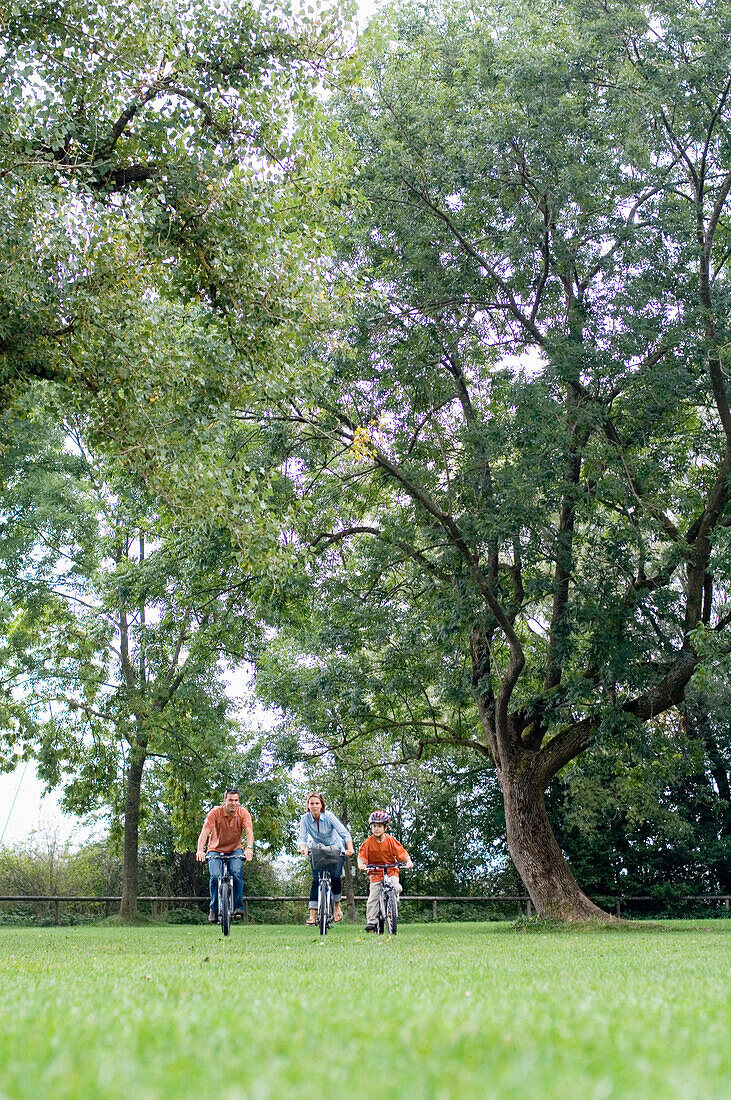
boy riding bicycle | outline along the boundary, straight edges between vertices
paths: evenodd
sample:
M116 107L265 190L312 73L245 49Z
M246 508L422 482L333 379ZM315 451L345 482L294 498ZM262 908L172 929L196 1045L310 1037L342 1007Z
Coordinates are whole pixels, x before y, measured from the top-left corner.
M358 865L361 870L366 870L369 864L379 864L385 867L401 863L408 869L414 866L406 850L386 829L391 817L384 811L377 810L370 814L369 821L371 835L361 846L358 853ZM378 923L380 883L384 876L384 871L370 869L370 888L366 908L366 931L376 931ZM395 867L391 874L385 876L398 895L402 892L398 871Z

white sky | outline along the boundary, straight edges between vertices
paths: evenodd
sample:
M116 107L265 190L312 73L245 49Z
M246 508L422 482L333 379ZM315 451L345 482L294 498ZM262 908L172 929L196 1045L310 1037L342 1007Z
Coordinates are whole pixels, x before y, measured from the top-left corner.
M44 786L38 778L34 764L31 760L26 767L25 763L11 773L0 774L0 834L3 846L22 844L31 839L34 832L41 845L44 839L52 835L60 845L69 842L73 848L80 846L96 837L102 837L106 830L104 823L97 823L63 813L59 806L59 792L44 793ZM249 725L255 729L270 729L276 719L276 715L261 708L251 699L252 683L252 670L248 665L224 674L228 682L227 695L240 703L240 716L244 730Z
M30 840L35 832L39 841L53 833L62 844L69 840L74 846L90 838L94 828L84 826L79 819L62 814L58 805L58 798L55 792L43 797L43 786L37 777L34 765L31 761L26 768L24 764L11 774L0 774L0 835L4 833L2 841L3 846L14 846Z

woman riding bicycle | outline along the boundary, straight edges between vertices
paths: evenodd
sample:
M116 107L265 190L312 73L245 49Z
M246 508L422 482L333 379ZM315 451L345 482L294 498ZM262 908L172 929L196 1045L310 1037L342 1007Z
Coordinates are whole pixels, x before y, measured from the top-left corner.
M324 798L321 793L311 792L307 799L307 812L302 815L299 823L298 846L301 854L307 855L312 847L317 845L338 847L342 853L338 873L331 875L334 906L334 922L340 922L343 916L341 903L342 891L342 870L345 856L353 855L354 851L351 834L335 815L326 810ZM306 923L311 926L317 923L317 898L320 873L313 870L313 874L309 900L309 916Z

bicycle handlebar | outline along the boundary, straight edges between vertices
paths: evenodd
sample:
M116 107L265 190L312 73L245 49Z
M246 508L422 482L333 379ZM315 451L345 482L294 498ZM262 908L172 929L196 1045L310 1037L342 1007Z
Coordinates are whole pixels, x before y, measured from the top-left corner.
M406 863L394 863L390 864L367 864L365 869L368 871L373 870L403 869L410 869Z

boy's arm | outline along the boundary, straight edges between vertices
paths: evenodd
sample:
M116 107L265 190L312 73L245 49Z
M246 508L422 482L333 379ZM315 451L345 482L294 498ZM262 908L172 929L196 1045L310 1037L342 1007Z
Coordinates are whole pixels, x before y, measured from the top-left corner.
M358 853L357 862L358 866L361 870L365 870L367 865L367 841L364 841L360 847Z
M413 868L414 865L406 849L397 841L395 841L399 862L403 863L407 869Z

